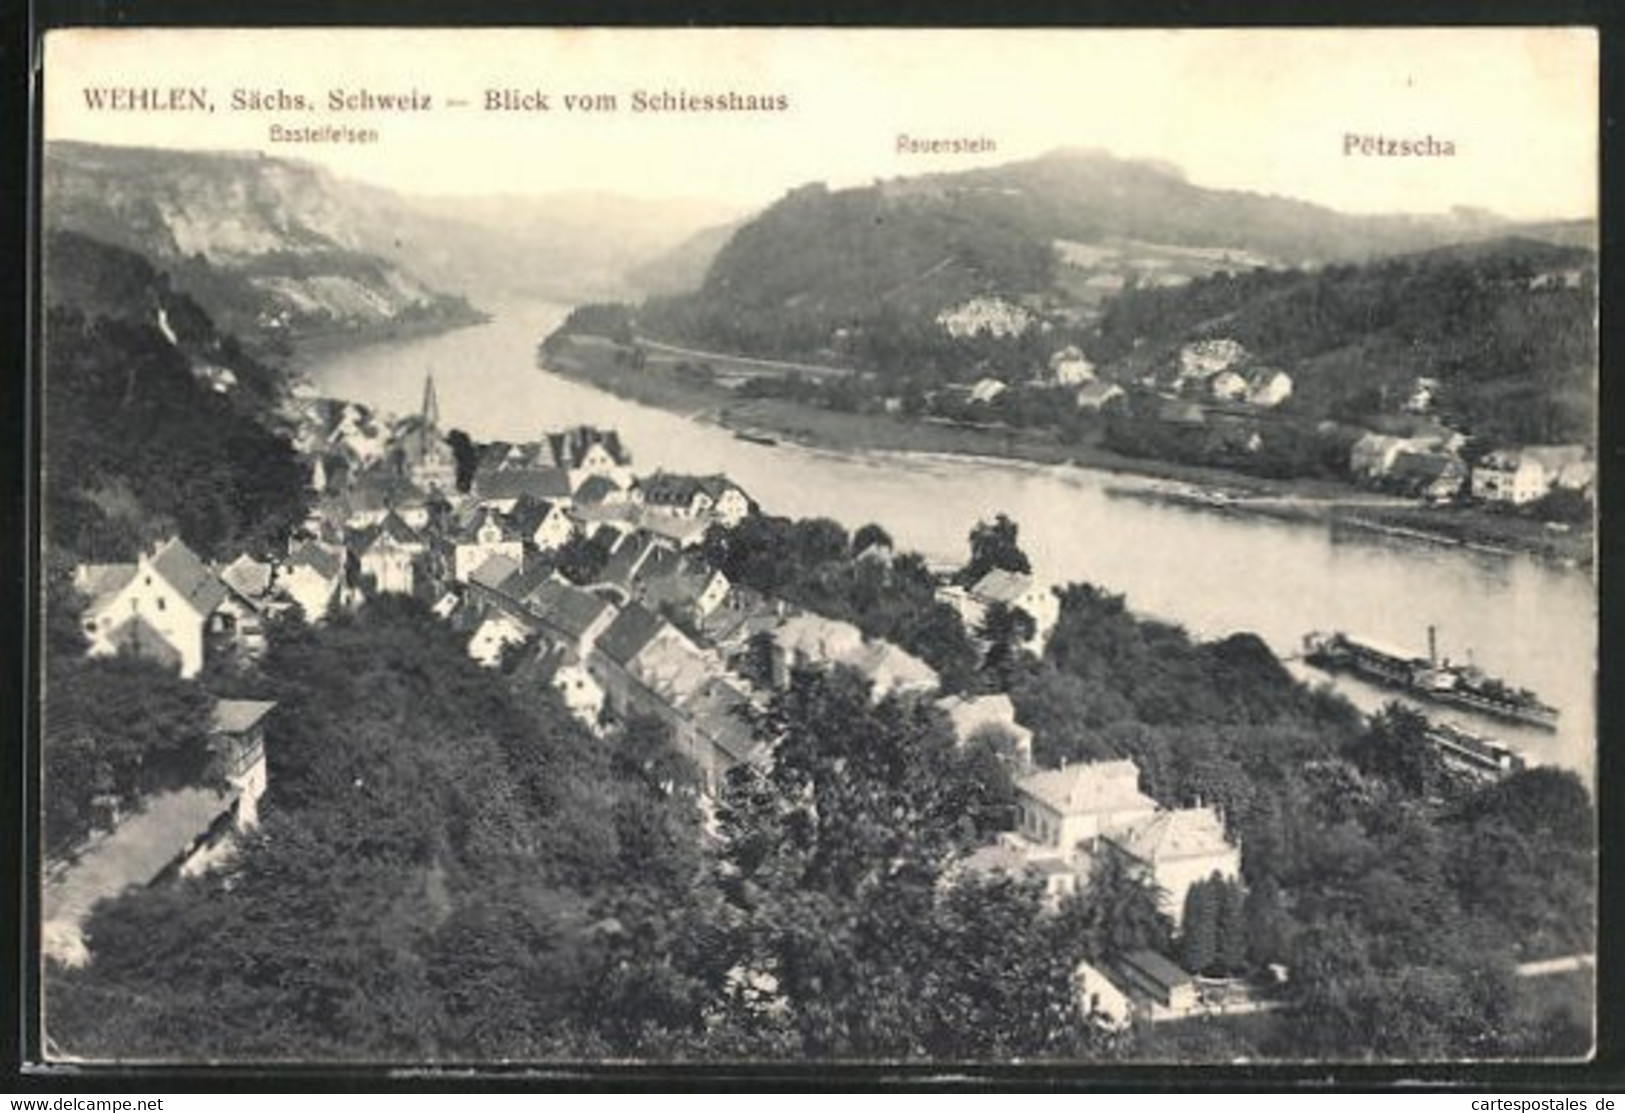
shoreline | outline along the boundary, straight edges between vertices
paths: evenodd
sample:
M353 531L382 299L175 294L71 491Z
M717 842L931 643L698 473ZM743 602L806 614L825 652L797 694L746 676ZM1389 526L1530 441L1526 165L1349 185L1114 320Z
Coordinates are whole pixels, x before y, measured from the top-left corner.
M1329 529L1350 529L1416 544L1462 549L1495 556L1528 556L1567 568L1589 571L1593 563L1590 531L1552 532L1537 522L1462 508L1441 509L1319 478L1274 479L1184 463L1122 455L1095 443L1062 443L1051 431L984 428L869 413L840 413L785 399L743 399L714 382L648 370L635 370L562 350L538 361L539 372L583 381L616 396L724 428L745 440L780 441L828 451L938 454L1075 467L1101 473L1161 481L1166 489L1118 489L1121 495L1209 511L1325 525Z

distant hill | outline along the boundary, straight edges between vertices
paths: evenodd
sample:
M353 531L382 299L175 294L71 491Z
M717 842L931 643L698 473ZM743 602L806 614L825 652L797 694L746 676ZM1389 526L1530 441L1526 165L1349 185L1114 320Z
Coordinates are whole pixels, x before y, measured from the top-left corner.
M1105 297L1131 285L1181 281L1226 269L1244 270L1259 265L1311 266L1364 259L1525 231L1491 214L1466 209L1442 216L1346 214L1301 201L1194 185L1165 165L1119 159L1100 152L1066 150L1028 161L833 191L815 183L794 190L740 228L717 253L698 291L652 301L644 310L644 324L702 347L726 347L754 354L812 354L888 315L918 322L974 295L994 295L1063 316L1088 317ZM1590 224L1531 225L1528 232L1564 242L1589 242L1595 235Z
M313 336L379 336L402 330L447 327L480 319L465 299L433 287L400 264L371 250L379 215L357 201L335 177L311 165L248 153L188 152L53 142L46 147L43 169L43 211L47 229L77 232L138 253L169 272L177 289L188 293L223 328L268 353Z
M739 220L711 226L694 233L668 250L641 262L626 273L626 280L630 286L645 295L674 295L696 290L701 286L713 260L745 221Z
M648 200L588 192L532 196L418 197L340 178L313 164L241 152L187 152L65 142L48 144L43 168L47 227L81 233L140 253L160 266L224 328L269 353L313 337L370 338L468 323L480 318L476 308L512 298L547 298L570 301L634 295L627 271L667 252L698 231L737 216L736 207L702 200Z

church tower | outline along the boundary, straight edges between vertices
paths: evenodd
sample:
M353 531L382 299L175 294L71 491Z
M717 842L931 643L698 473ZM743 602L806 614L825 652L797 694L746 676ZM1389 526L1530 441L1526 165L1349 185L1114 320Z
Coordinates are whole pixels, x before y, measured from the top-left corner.
M426 433L432 434L438 430L439 415L437 399L432 371L426 375L421 415L423 427Z

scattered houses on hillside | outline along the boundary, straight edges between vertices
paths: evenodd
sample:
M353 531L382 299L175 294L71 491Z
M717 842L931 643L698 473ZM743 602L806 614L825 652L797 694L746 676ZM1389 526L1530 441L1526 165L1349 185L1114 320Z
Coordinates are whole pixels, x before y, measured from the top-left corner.
M1559 486L1582 492L1590 490L1594 475L1594 464L1587 460L1587 450L1582 445L1545 445L1505 448L1489 453L1474 466L1471 478L1471 489L1474 497L1485 502L1522 505L1539 500Z

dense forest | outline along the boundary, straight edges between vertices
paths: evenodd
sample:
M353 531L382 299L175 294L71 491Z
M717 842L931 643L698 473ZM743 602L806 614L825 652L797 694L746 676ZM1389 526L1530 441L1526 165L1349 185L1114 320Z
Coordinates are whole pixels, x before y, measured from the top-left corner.
M130 560L143 544L177 532L204 557L230 556L245 549L262 555L304 517L305 476L275 412L283 388L279 372L247 356L232 338L217 333L206 314L141 257L73 233L49 235L44 252L44 488L46 541L59 555L99 561Z
M1211 336L1237 340L1259 364L1286 368L1295 380L1288 411L1309 418L1354 421L1397 410L1420 375L1440 381L1434 408L1441 421L1493 443L1590 442L1595 418L1596 314L1595 256L1591 251L1521 240L1504 240L1351 266L1216 275L1182 287L1128 291L1108 303L1088 351L1112 375L1126 382L1167 371L1179 345Z

